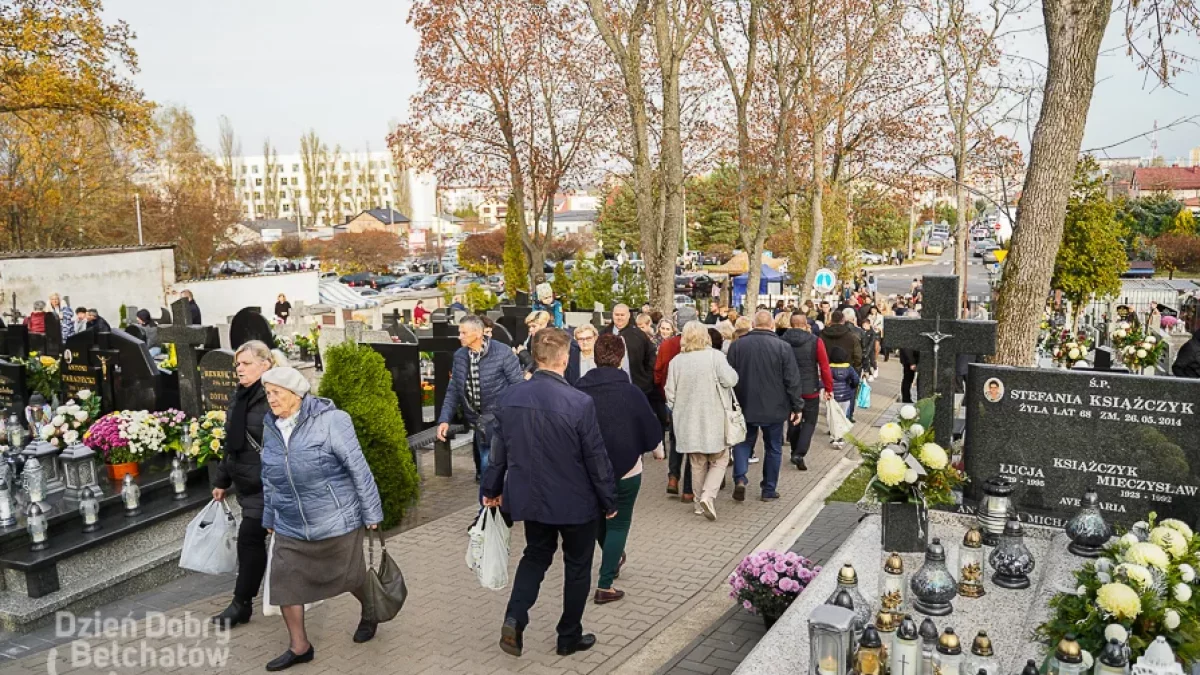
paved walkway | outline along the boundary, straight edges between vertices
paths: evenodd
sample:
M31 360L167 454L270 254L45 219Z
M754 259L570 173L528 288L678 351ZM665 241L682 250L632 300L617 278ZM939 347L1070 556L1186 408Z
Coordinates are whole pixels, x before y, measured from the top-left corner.
M502 653L496 645L508 593L483 590L463 563L467 528L476 512L469 448L459 450L454 479L437 478L428 470L423 508L427 521L406 531L390 533L388 550L404 570L410 594L403 612L392 622L381 627L375 640L360 646L349 640L358 620L358 604L350 595L334 599L309 612L307 629L316 648L316 662L295 672L324 673L531 673L537 675L611 673L637 654L639 664L674 632L665 632L676 624L685 624L701 603L726 587L726 578L739 561L775 530L843 458L844 453L831 449L820 432L809 456L809 472L798 472L785 465L779 482L780 501L759 502L757 486L762 464L751 465L751 486L745 503L734 503L725 490L716 503L719 520L711 524L665 493L666 462L648 462L627 551L630 558L617 585L629 594L623 601L603 606L589 605L584 618L585 630L597 633L599 643L592 651L563 658L554 654L554 625L561 607L562 567L557 561L548 574L525 636L525 655L518 659ZM288 645L282 620L257 614L252 622L224 636L146 638L149 625L140 619L122 634L81 640L49 650L50 641L30 648L28 655L0 663L0 673L241 673L262 672L263 665ZM186 603L172 602L168 593L157 601L169 620L203 619L226 605L231 581L221 578L188 577L217 595L201 599L189 596ZM193 663L147 662L156 649L210 649L210 655L192 651ZM125 650L126 661L120 668L94 662L100 648ZM653 672L697 635L693 629L652 666L632 672ZM524 541L520 525L513 529L511 571L515 570ZM886 374L876 382L876 397L884 396ZM224 665L210 662L228 652Z

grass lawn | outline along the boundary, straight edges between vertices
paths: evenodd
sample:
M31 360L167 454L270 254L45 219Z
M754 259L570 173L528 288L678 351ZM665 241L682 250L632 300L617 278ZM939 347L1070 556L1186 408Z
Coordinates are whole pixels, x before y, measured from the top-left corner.
M856 503L861 499L871 476L869 469L864 465L859 465L827 499L825 503L834 502L843 502Z

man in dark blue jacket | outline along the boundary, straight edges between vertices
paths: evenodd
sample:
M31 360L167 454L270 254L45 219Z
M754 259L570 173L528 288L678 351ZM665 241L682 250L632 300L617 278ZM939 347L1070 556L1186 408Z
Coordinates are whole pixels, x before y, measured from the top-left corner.
M569 385L565 379L570 339L563 330L547 328L536 333L530 347L538 369L529 381L510 387L501 398L493 424L491 465L482 480L484 507L502 506L514 521L525 521L526 546L514 580L500 642L502 650L517 657L522 653L524 628L561 536L565 570L563 612L557 627L557 654L566 656L592 648L596 641L594 634L584 634L581 621L591 587L591 568L599 517L616 517L615 485L612 466L605 448L592 398Z
M469 315L459 320L459 337L462 347L455 352L451 377L439 418L437 438L444 441L451 421L460 405L468 422L474 429L474 451L478 480L488 468L491 441L486 432L500 397L509 386L525 380L519 361L509 348L502 344L493 345L484 335L484 324L477 316Z

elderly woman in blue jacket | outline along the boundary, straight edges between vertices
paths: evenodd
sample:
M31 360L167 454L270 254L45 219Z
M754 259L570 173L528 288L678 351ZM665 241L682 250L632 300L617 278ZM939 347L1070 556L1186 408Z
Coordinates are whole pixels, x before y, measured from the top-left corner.
M262 473L264 502L263 527L274 534L271 569L267 581L272 604L279 605L290 637L289 650L266 665L267 671L278 671L313 660L314 651L304 627L304 605L351 592L363 603L363 617L352 639L358 644L373 639L378 624L368 619L366 588L367 570L363 555L364 528L375 529L383 518L381 502L374 478L361 450L349 415L337 409L329 400L309 395L309 382L295 368L283 367L267 371L261 378L271 410L264 422Z

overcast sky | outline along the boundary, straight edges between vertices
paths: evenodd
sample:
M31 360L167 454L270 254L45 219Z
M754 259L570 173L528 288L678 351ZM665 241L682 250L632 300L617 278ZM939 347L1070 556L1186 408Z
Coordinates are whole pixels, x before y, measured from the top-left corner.
M383 150L388 123L405 118L407 100L417 85L413 63L416 35L406 23L408 0L207 0L198 3L169 0L106 0L106 15L126 20L136 33L141 72L135 79L153 101L186 105L196 117L201 139L215 150L219 115L230 117L246 154L261 154L263 140L269 137L280 153L297 152L300 135L312 127L327 141L348 148ZM1194 71L1178 78L1173 90L1150 87L1121 48L1102 56L1083 148L1106 146L1151 129L1156 118L1162 126L1181 117L1200 114L1200 76ZM1193 124L1159 132L1159 153L1167 158L1186 157L1189 149L1200 145L1200 126ZM1148 137L1106 151L1108 156L1148 156L1150 144ZM1038 39L1024 42L1021 56L1044 62L1044 44ZM1120 44L1120 19L1114 16L1105 48Z

